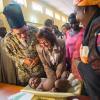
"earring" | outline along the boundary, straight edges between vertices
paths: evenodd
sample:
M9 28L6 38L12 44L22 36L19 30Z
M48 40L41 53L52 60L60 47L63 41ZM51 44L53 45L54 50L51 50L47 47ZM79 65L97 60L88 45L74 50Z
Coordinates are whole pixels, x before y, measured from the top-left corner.
M85 15L86 11L85 8L83 12Z

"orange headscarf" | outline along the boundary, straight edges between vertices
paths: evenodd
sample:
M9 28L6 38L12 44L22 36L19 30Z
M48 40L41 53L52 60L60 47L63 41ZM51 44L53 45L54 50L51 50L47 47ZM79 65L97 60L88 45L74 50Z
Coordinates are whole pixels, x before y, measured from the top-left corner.
M100 8L100 0L73 0L74 5L81 6L85 6L98 5Z

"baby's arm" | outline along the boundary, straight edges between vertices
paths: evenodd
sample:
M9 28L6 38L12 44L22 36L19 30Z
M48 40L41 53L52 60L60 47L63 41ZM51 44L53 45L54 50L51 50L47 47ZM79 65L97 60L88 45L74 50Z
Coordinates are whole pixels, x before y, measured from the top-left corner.
M37 88L36 89L36 90L41 91L43 91L43 83L45 82L41 82Z

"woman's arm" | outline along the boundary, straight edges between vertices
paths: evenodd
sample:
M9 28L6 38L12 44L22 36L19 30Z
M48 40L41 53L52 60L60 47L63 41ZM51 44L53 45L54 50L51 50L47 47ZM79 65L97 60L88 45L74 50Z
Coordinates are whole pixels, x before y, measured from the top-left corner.
M46 73L48 79L49 78L56 78L56 74L50 67L46 61L43 55L42 51L43 49L38 45L37 44L36 48L40 59L43 65L45 73Z
M34 60L30 58L23 56L22 56L21 52L17 51L18 47L17 49L14 44L8 39L7 41L5 38L4 43L4 49L9 57L14 61L20 64L21 65L26 65L30 67L31 67L32 64L35 64L33 62L35 59ZM19 54L18 55L18 53L19 53ZM19 57L19 55L20 55L20 56Z
M66 56L65 51L66 53L65 46L62 48L61 48L59 60L56 71L56 74L57 78L60 78L63 72L66 71L66 64L65 60Z

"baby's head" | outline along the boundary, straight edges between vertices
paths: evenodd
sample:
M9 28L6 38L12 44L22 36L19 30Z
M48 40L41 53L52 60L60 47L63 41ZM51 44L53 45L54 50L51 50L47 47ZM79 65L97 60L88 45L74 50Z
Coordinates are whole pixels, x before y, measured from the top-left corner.
M64 79L58 79L60 80L56 80L55 83L55 87L57 92L64 92L68 91L68 90L70 86L69 81Z
M36 89L39 85L41 82L41 78L37 77L32 77L29 81L30 88L31 87L34 89Z

